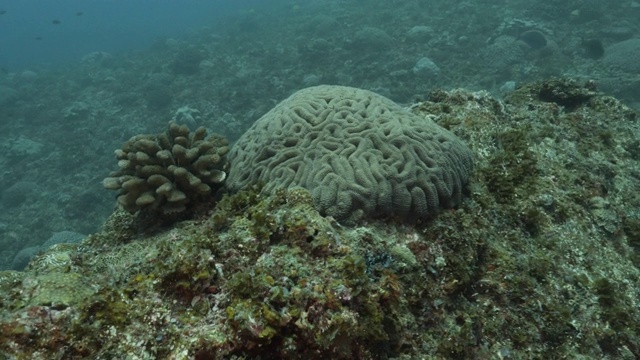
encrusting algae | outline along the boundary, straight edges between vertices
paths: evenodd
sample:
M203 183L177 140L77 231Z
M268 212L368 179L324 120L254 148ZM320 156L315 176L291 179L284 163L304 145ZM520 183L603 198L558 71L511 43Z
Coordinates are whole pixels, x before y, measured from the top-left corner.
M591 85L558 79L524 86L502 102L484 92L438 91L410 108L416 115L430 118L463 139L475 154L475 169L466 199L457 209L448 210L426 223L407 223L391 218L370 219L348 228L318 213L307 190L295 188L264 196L258 184L223 198L209 209L163 229L140 229L140 218L118 208L100 231L78 245L56 246L34 260L24 272L0 271L0 359L97 358L164 359L311 359L614 358L630 359L640 356L640 333L638 251L640 240L640 198L635 173L640 159L637 115L613 98L598 95Z

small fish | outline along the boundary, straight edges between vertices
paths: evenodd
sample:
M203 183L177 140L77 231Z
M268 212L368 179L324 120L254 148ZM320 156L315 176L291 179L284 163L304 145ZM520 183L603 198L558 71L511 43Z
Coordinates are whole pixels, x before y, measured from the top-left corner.
M79 16L81 16L85 13L81 12L78 12L74 15Z
M6 14L6 11L4 10L0 10L0 15L2 15Z
M39 37L35 37L35 40L39 40L38 41L42 40L42 37L38 36Z
M56 25L61 24L61 21L56 19L52 21L52 24Z

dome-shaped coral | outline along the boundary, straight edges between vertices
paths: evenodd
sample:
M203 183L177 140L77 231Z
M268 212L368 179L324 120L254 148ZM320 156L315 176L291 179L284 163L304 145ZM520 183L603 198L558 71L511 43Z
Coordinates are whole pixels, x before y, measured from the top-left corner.
M472 154L466 145L453 134L429 120L410 113L387 98L369 91L349 87L323 85L300 90L282 102L258 120L235 144L229 155L233 164L227 185L234 192L256 182L266 182L265 191L300 186L309 190L320 212L340 220L357 220L365 215L393 215L409 218L424 218L435 214L442 208L449 208L460 204L463 190L473 168Z

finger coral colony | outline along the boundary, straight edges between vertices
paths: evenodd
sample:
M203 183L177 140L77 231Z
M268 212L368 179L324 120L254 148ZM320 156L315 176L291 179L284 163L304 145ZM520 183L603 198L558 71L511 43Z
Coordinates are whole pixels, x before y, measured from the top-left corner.
M166 215L184 212L192 205L205 197L213 195L222 185L226 177L228 144L227 140L216 134L209 135L203 126L191 133L186 125L180 126L172 122L166 133L158 135L142 135L134 136L115 152L119 168L103 181L104 188L120 191L116 201L128 212L134 213L141 209L153 211Z

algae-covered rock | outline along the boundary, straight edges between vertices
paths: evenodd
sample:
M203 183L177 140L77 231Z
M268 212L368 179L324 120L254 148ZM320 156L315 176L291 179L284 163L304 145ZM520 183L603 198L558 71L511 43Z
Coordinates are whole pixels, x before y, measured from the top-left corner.
M54 272L39 276L25 283L24 288L30 291L30 297L26 299L29 306L68 306L77 305L91 295L94 291L91 286L80 274L74 273L58 273Z
M635 113L617 101L568 80L527 85L518 89L505 101L498 101L486 93L461 90L432 92L427 100L410 107L416 117L426 117L463 139L474 152L475 168L468 198L426 224L407 224L390 218L370 219L356 227L345 226L320 213L310 192L301 188L279 189L268 195L256 184L222 199L209 211L149 234L135 226L139 218L117 209L102 230L79 245L57 245L34 260L25 272L0 272L0 354L8 358L109 358L302 359L631 358L640 356L640 275L637 251L640 246L640 198L636 173L640 156L640 132ZM539 96L542 88L567 94L590 94L576 102Z

